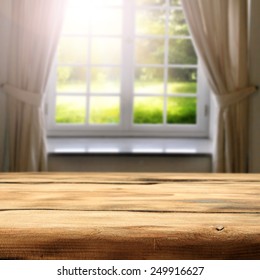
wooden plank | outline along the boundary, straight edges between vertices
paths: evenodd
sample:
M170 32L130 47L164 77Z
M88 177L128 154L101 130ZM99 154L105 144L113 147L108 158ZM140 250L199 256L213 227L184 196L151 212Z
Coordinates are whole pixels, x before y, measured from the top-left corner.
M22 173L7 173L0 175L0 259L190 259L260 259L260 175L252 174L176 174L125 174L73 173L69 174L49 173L44 174Z
M258 182L248 180L245 182L237 179L229 180L230 176L222 176L217 180L209 179L205 180L195 175L185 175L169 176L171 179L156 175L152 180L160 180L157 182L147 182L147 176L130 176L131 178L120 175L106 175L102 176L95 174L85 175L75 177L76 174L55 176L51 174L46 176L31 175L29 180L25 175L19 182L9 181L8 184L2 179L0 186L0 209L58 209L71 210L124 211L165 211L220 212L249 212L256 213L260 212L260 176ZM205 176L209 178L212 176Z
M228 214L220 215L216 214L178 213L139 213L66 211L1 211L0 216L0 242L1 259L260 259L260 230L259 215L251 214Z
M240 182L250 183L252 182L259 183L260 179L260 174L224 174L216 173L218 174L186 173L181 174L177 173L109 173L75 173L77 172L69 173L47 173L41 172L43 173L0 173L0 182L6 183L11 182L23 183L34 182L61 182L65 183L72 182L93 182L119 182L141 182L145 183L174 181L176 182L187 181L193 182L195 181L203 183L204 182L208 183L215 182L231 183Z

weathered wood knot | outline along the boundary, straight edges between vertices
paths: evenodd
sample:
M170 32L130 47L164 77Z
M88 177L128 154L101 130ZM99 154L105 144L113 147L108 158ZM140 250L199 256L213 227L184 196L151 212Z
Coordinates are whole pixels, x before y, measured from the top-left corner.
M215 228L217 229L215 230L220 231L224 230L224 226L220 225Z

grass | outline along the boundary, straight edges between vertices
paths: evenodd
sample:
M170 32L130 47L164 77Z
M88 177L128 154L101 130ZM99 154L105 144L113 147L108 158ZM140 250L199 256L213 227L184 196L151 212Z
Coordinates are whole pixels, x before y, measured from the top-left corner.
M92 97L91 100L90 112L90 116L89 120L90 124L118 124L120 121L120 108L119 110L120 99L117 97Z
M196 124L196 98L186 98L170 97L167 101L167 124ZM134 123L139 124L163 124L163 98L153 97L148 98L137 98L140 99L136 101L134 108Z
M56 106L56 123L71 124L84 124L86 116L85 106L86 102L86 101L85 97L74 97L60 96L62 97L57 97Z
M193 82L187 82L189 83L181 82L171 82L169 83L168 84L168 92L171 93L196 93L197 91L197 83Z
M82 96L57 96L56 113L56 123L71 124L84 124L86 119L86 98ZM91 97L90 102L89 123L94 124L118 124L120 121L119 97ZM163 124L163 119L164 97L135 97L134 104L134 124ZM182 97L168 97L167 102L167 113L166 120L168 124L196 124L196 98L186 97L188 98ZM169 85L173 92L183 93L187 92L191 93L196 91L196 83L173 83ZM74 91L78 85L79 84L73 86ZM158 82L155 86L159 87Z
M159 93L163 94L164 88L163 83L158 81L156 82L150 82L137 81L135 84L135 93L155 93L159 94ZM57 93L85 93L87 88L86 83L79 81L74 81L67 83L59 83L57 87ZM168 93L196 93L197 87L195 82L187 82L189 83L181 82L168 82ZM92 83L91 88L91 93L120 93L120 87L119 83L107 82L102 83Z
M137 97L136 99L135 97L134 108L134 123L137 124L162 124L163 122L163 97Z
M167 123L170 124L196 124L196 111L197 99L195 98L170 98L168 99L167 118Z

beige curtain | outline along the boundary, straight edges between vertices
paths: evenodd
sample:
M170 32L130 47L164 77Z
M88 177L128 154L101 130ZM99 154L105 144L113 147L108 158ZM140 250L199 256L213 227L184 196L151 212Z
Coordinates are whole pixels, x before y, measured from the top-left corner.
M46 170L45 130L43 110L42 105L46 86L51 66L56 49L59 34L61 29L63 14L66 3L64 0L21 0L17 1L13 1L12 12L12 21L10 45L8 64L7 82L4 86L3 89L7 96L7 142L6 157L8 161L8 167L9 171L37 171Z
M214 156L214 170L217 172L247 172L248 154L248 97L255 91L255 87L249 86L248 71L248 57L247 10L247 0L182 0L184 11L200 58L204 67L205 74L217 101L218 107L217 142L216 149Z

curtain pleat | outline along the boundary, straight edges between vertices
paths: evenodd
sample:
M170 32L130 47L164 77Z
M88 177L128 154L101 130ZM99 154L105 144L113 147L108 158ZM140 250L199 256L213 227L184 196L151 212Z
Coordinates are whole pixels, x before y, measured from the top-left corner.
M247 0L182 0L185 15L199 56L212 91L216 98L218 106L218 115L216 147L214 154L214 171L219 172L226 172L243 173L248 171L248 97L256 91L255 87L249 86L248 69L248 45L247 22Z
M4 88L7 98L7 146L6 155L9 171L42 171L47 169L47 161L45 139L45 129L43 108L42 104L49 75L59 38L66 4L66 0L20 0L18 1L13 1L12 10L12 23L8 67L7 82Z

